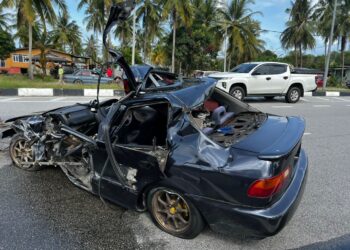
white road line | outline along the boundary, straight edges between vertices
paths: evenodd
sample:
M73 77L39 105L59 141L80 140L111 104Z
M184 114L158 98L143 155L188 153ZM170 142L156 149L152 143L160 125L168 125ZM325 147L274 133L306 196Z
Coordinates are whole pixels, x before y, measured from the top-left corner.
M317 108L321 108L330 107L330 105L313 105L313 107Z
M8 98L4 99L1 99L0 102L8 102L19 99L20 98Z
M305 136L310 135L313 133L305 132L304 135L307 135Z
M347 99L336 97L333 98L339 100L346 102L349 102L350 100L350 99Z
M292 108L295 106L272 106L272 108Z
M47 101L23 101L19 100L17 101L13 101L13 103L52 103L52 101L51 100ZM69 102L73 103L77 103L77 101L70 100L66 100L64 101L56 101L56 103L65 103Z
M314 97L319 99L321 100L328 101L329 101L329 99L320 97Z
M67 98L65 97L61 97L59 98L55 98L50 100L50 102L56 102L61 101Z

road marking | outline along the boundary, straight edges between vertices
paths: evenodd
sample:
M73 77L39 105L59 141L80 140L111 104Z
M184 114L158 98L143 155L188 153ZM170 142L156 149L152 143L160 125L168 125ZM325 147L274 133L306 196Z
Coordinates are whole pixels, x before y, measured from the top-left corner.
M63 97L59 97L61 98L55 98L50 100L50 102L56 102L61 101L67 98Z
M9 98L5 99L1 99L0 102L8 102L19 99L20 98Z
M329 101L329 99L320 97L315 97L321 100L328 101Z
M27 101L15 100L17 101L13 101L13 103L52 103L52 101L51 100L47 101ZM73 103L77 103L77 101L69 100L65 100L63 101L56 101L56 103L66 103L68 102Z
M333 98L339 100L346 102L349 102L350 101L348 98L348 100L343 98L335 97Z
M272 106L272 108L292 108L295 106Z
M313 107L317 108L330 107L330 105L313 105Z
M305 136L310 135L313 133L305 132L304 135L307 135Z

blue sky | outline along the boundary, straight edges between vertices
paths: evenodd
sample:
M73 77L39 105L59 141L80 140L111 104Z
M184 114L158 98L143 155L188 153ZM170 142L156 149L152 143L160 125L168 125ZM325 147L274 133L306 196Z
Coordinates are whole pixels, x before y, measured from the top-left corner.
M251 11L260 11L263 15L256 15L255 18L259 20L261 24L262 29L268 30L279 31L283 31L285 27L285 24L288 19L288 14L284 11L291 6L291 0L255 0L255 4L250 6ZM262 38L265 42L265 48L271 50L280 56L286 53L281 47L280 40L280 33L270 32L265 32L262 34ZM85 37L87 37L92 32L87 32L83 21L84 17L84 9L78 11L77 6L79 1L71 0L67 1L71 18L77 21L80 26ZM316 48L310 51L307 51L307 53L316 54L324 54L324 47L321 39L317 37L317 43ZM313 0L313 3L317 2L317 0Z

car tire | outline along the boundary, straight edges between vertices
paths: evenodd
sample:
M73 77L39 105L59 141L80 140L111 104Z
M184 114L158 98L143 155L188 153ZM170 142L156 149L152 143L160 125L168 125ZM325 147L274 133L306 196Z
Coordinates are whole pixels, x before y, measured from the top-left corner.
M31 148L28 144L28 142L26 138L21 134L16 134L16 135L12 137L9 148L11 160L17 168L28 171L38 171L44 168L44 166L30 164L32 165L26 164L22 164L22 162L28 162L33 161L34 157L34 155Z
M191 201L179 192L169 188L163 187L157 187L150 191L147 196L147 207L151 217L156 226L162 230L176 237L187 239L193 239L202 231L205 225L201 214Z
M76 80L72 83L76 84L80 84L78 85L83 84L83 81L79 79Z
M241 101L245 98L245 92L243 88L239 86L235 86L231 88L229 94L230 92L230 95L237 99Z
M294 103L298 102L301 96L301 89L298 87L291 87L288 91L285 97L285 99L287 103Z
M274 96L264 96L265 100L271 101L272 100L276 97Z

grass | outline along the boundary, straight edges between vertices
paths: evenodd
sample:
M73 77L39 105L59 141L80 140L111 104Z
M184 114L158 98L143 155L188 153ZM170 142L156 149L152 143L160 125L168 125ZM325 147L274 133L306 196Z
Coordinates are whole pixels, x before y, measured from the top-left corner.
M42 88L65 89L96 89L97 84L85 84L80 85L76 84L66 84L62 85L58 84L58 80L51 77L47 77L43 78L36 76L35 75L34 80L29 80L27 76L19 75L0 75L0 89L5 89L28 88ZM120 85L116 84L101 84L101 89L108 89L121 90L123 89Z
M346 87L328 87L327 86L326 91L330 91L345 92L350 92L350 89ZM320 88L316 91L320 92L323 92L322 88Z

